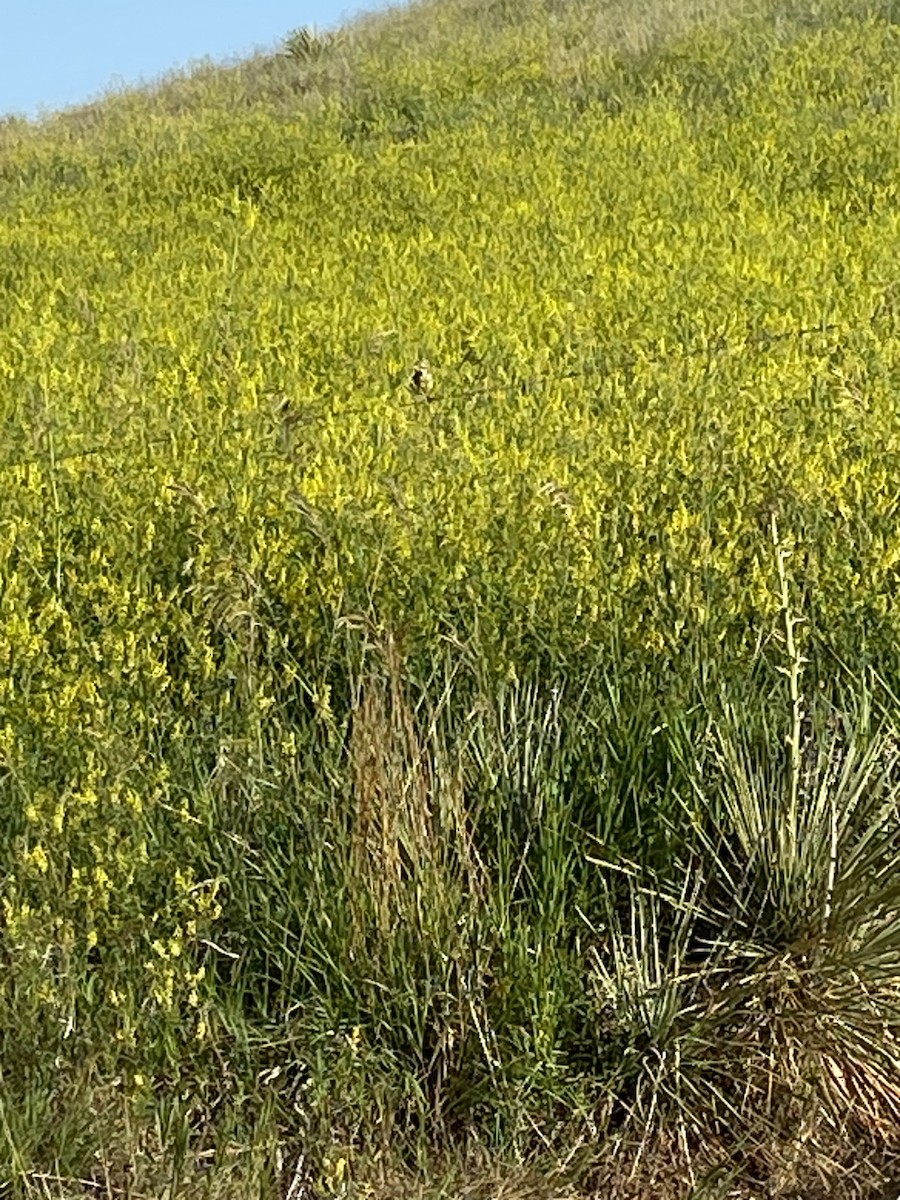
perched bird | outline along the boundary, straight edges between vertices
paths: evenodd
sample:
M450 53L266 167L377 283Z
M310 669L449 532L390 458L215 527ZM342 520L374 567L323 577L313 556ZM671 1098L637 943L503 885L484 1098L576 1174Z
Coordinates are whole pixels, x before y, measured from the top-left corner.
M409 390L415 396L428 400L432 399L434 380L428 361L424 357L415 363L409 383Z

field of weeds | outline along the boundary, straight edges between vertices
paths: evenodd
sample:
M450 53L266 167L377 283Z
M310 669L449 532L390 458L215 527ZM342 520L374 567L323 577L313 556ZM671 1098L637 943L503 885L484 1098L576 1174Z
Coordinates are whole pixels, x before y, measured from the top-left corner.
M33 124L0 123L0 1186L9 1198L152 1197L747 1197L887 1197L900 1137L900 404L900 6L891 0L752 0L711 3L429 0L322 36L299 30L279 55L191 74Z

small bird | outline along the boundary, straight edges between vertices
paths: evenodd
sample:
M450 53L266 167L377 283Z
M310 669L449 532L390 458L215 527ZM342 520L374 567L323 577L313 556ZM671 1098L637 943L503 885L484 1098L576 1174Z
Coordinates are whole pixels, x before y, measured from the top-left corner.
M415 396L428 400L432 399L434 381L429 362L423 358L415 363L409 383L409 390Z

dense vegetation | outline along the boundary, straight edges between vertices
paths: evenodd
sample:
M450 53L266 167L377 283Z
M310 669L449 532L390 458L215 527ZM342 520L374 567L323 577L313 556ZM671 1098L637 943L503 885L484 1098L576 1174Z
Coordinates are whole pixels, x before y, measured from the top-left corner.
M187 76L33 124L0 124L0 1166L11 1197L462 1194L803 1195L862 1194L886 1181L900 1121L900 910L896 677L900 655L900 7L891 0L757 0L743 5L438 0L357 23L332 39L298 32L280 55Z

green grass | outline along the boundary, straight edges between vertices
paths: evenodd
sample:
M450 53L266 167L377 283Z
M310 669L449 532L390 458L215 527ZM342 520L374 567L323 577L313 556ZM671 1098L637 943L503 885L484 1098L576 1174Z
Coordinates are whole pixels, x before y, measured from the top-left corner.
M197 71L33 124L0 124L0 1186L12 1197L481 1196L879 1196L897 1170L900 1093L900 921L897 733L900 174L900 9L885 0L663 4L438 0L355 22L331 39L292 34L282 54Z

